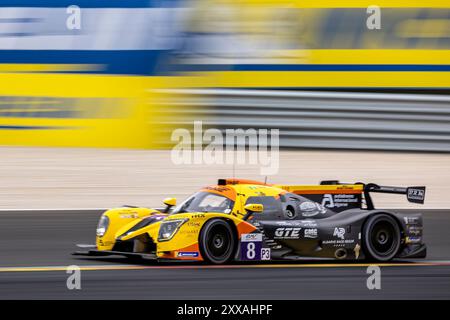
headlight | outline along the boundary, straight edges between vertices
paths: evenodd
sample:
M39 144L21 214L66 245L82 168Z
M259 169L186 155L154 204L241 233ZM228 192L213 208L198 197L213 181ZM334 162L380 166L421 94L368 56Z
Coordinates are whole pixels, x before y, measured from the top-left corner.
M184 223L189 219L177 219L175 220L170 220L162 222L160 226L158 238L158 241L167 241L171 239L175 234L181 226Z
M109 224L109 220L108 216L102 215L99 221L96 231L96 233L98 237L102 237L106 232L108 228Z

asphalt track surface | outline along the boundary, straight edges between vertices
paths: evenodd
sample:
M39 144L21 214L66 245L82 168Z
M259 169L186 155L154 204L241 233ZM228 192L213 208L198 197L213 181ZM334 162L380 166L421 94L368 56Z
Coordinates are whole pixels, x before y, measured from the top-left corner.
M428 256L426 260L397 262L381 265L381 290L367 290L367 263L339 263L335 261L255 264L238 264L226 266L210 266L194 264L158 264L147 262L137 264L120 257L96 258L72 256L76 243L93 243L95 228L100 213L96 211L30 211L0 212L0 299L232 299L450 299L450 210L424 210L425 240L428 246ZM66 284L68 275L65 268L70 265L81 266L81 290L68 290Z

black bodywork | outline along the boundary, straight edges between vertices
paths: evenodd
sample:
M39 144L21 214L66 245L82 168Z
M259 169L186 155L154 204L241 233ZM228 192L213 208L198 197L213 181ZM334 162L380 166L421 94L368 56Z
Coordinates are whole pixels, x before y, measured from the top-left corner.
M426 254L426 247L423 241L423 222L421 214L409 214L388 210L376 210L370 194L375 192L386 193L405 194L409 202L423 203L425 194L425 187L415 187L405 188L380 186L373 184L363 185L363 192L358 194L347 194L342 193L330 194L298 194L288 193L282 196L280 200L273 203L265 197L252 197L246 202L261 203L265 206L264 214L254 214L248 221L256 226L263 233L264 247L271 248L271 259L292 260L308 258L333 258L345 260L358 260L366 258L363 233L364 225L370 216L381 214L392 216L399 226L401 243L400 248L395 258L424 258ZM341 184L337 181L326 181L321 184Z

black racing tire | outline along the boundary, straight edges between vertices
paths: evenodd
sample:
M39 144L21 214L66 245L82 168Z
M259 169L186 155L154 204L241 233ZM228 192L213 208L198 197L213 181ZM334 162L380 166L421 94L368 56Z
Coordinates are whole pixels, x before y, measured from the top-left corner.
M393 259L399 251L401 243L401 231L396 219L387 214L377 214L368 218L364 225L362 233L362 240L363 248L368 260L380 261L384 262Z
M233 259L237 242L232 228L229 223L221 219L213 219L206 222L201 231L199 238L199 246L202 257L207 263L216 264L225 264L229 262Z

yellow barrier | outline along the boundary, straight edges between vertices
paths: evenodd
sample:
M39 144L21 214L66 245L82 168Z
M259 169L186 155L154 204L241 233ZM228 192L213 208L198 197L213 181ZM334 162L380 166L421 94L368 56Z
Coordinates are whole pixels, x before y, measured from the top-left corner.
M76 74L75 72L103 72L109 65L95 64L12 64L0 63L0 145L156 148L166 145L172 124L184 122L182 102L167 109L157 88L213 87L238 88L343 88L450 89L450 49L448 43L448 15L450 4L448 0L417 1L413 0L381 0L376 2L361 0L330 1L326 0L214 0L200 3L187 27L186 34L193 37L206 36L198 49L228 42L230 47L251 44L251 50L235 52L228 47L222 52L196 52L187 54L187 59L166 59L177 68L177 64L193 64L192 72L181 73L177 76L128 76L89 74ZM366 27L367 7L374 4L382 8L382 27L375 31ZM236 11L223 10L221 4ZM203 67L196 71L196 63ZM211 40L212 35L218 39Z
M148 89L160 86L163 80L152 77L110 76L70 74L0 74L0 145L49 146L150 148L158 146L159 133L161 129L159 107L151 102L155 96Z

